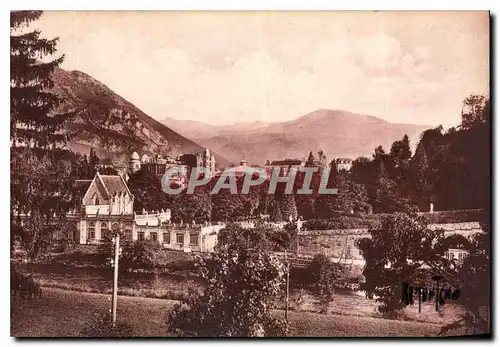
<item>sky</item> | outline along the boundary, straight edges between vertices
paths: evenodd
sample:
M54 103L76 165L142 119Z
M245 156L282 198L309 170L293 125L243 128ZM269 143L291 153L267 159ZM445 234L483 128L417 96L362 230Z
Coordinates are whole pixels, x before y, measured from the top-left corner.
M183 120L194 120L217 125L252 121L277 122L291 120L318 109L337 109L376 116L391 122L451 126L459 124L462 100L472 93L489 94L489 17L487 12L85 12L52 12L48 11L31 28L39 28L46 38L59 37L58 54L65 54L65 60L61 67L67 70L80 70L97 79L155 119L161 120L170 117Z

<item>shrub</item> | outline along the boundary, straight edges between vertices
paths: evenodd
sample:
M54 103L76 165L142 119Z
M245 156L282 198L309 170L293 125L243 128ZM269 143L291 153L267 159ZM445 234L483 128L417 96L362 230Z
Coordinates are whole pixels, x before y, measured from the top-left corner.
M80 336L85 337L133 337L133 332L132 328L129 324L122 322L117 322L114 326L112 323L112 317L110 313L97 313L87 322L86 322L83 328L80 332Z
M121 250L119 271L140 270L138 269L148 270L153 269L158 267L163 257L161 245L157 242L150 240L126 241L125 240L120 243ZM104 242L98 247L98 260L101 265L109 265L110 261L114 259L115 247L111 237L105 237Z
M100 264L101 265L105 265L109 264L109 263L114 256L114 250L115 246L113 242L112 241L112 236L110 236L110 233L106 233L103 237L103 241L98 247L97 252L99 255L98 260Z
M31 300L40 299L42 296L42 290L39 282L34 279L31 274L27 275L23 274L16 269L11 269L11 297L14 298L19 297L24 300Z
M162 249L159 243L152 240L139 240L137 241L124 243L122 247L121 265L123 270L138 269L152 269L157 268L160 262Z
M305 296L306 292L304 289L300 289L298 292L296 297L291 300L291 302L290 309L294 311L300 311L305 300Z
M329 304L333 299L336 288L347 288L349 280L348 278L349 274L347 267L341 264L335 263L331 260L331 258L323 254L317 254L311 262L308 267L314 282L316 291L320 301L321 309L321 313L327 314L328 310Z
M62 253L67 251L69 247L69 240L66 238L61 238L56 240L55 239L53 250L57 253Z

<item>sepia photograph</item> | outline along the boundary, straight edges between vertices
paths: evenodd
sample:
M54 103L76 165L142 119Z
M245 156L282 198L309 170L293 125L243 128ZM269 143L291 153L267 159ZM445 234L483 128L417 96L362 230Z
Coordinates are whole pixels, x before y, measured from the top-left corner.
M128 338L143 337L188 339L213 338L435 338L492 338L492 275L491 264L492 137L490 95L490 11L42 11L10 11L10 319L11 338Z

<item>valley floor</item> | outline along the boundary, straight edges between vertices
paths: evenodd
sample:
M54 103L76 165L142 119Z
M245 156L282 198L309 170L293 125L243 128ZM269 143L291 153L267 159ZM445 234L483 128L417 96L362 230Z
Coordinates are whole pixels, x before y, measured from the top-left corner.
M28 302L13 302L11 309L11 335L17 337L72 337L77 336L84 323L95 313L107 310L110 306L110 295L77 292L45 287L43 298L38 301ZM324 315L307 312L290 312L291 336L302 337L387 337L391 336L408 337L436 336L440 329L440 325L424 323L337 315ZM168 336L165 317L177 301L172 300L119 296L117 311L118 320L123 320L132 325L135 334L139 337L161 337ZM276 315L283 315L284 311L275 311Z

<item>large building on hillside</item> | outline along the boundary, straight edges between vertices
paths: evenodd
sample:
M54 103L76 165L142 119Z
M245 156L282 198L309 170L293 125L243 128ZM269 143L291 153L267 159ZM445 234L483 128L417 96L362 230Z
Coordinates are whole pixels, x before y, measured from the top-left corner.
M349 158L337 158L335 161L336 167L338 171L343 171L341 170L349 171L351 170L353 162L353 160Z
M197 154L197 167L208 168L213 175L216 171L215 167L216 163L215 156L211 154L210 150L209 149L205 149L204 153Z
M305 160L295 159L286 159L282 160L275 160L271 162L268 160L265 165L265 167L269 174L278 168L280 169L280 175L284 176L288 174L292 168L299 170L301 168L305 166Z
M176 172L170 178L172 182L182 186L186 185L190 172L190 168L186 165L178 160L168 157L163 158L162 156L157 154L153 158L149 158L145 153L141 158L137 152L133 152L129 162L129 172L132 174L143 170L157 176L162 176L170 169L175 168Z
M233 176L237 178L241 178L247 175L252 175L256 179L261 176L265 177L267 179L270 177L266 169L258 166L248 166L247 161L243 159L240 161L240 165L232 167L226 168L223 172L216 174L216 177L220 177L220 175L229 176Z
M157 176L162 176L169 170L175 168L175 172L171 177L171 181L182 186L186 185L191 174L192 169L195 167L208 168L212 174L215 173L215 157L211 154L209 149L205 149L204 153L192 154L184 154L175 159L170 157L163 157L158 154L151 158L144 153L141 158L137 152L133 152L130 158L129 165L129 172L132 174L143 170Z
M97 173L93 180L80 180L75 183L83 195L80 208L68 215L72 225L68 230L68 237L70 241L81 244L100 244L107 233L113 234L118 230L122 232L125 240L134 240L150 239L158 242L166 248L187 251L211 251L217 242L217 233L224 225L218 225L187 223L171 223L171 210L150 212L144 211L140 214L136 214L133 209L134 197L128 188L124 179L120 176L108 176Z

